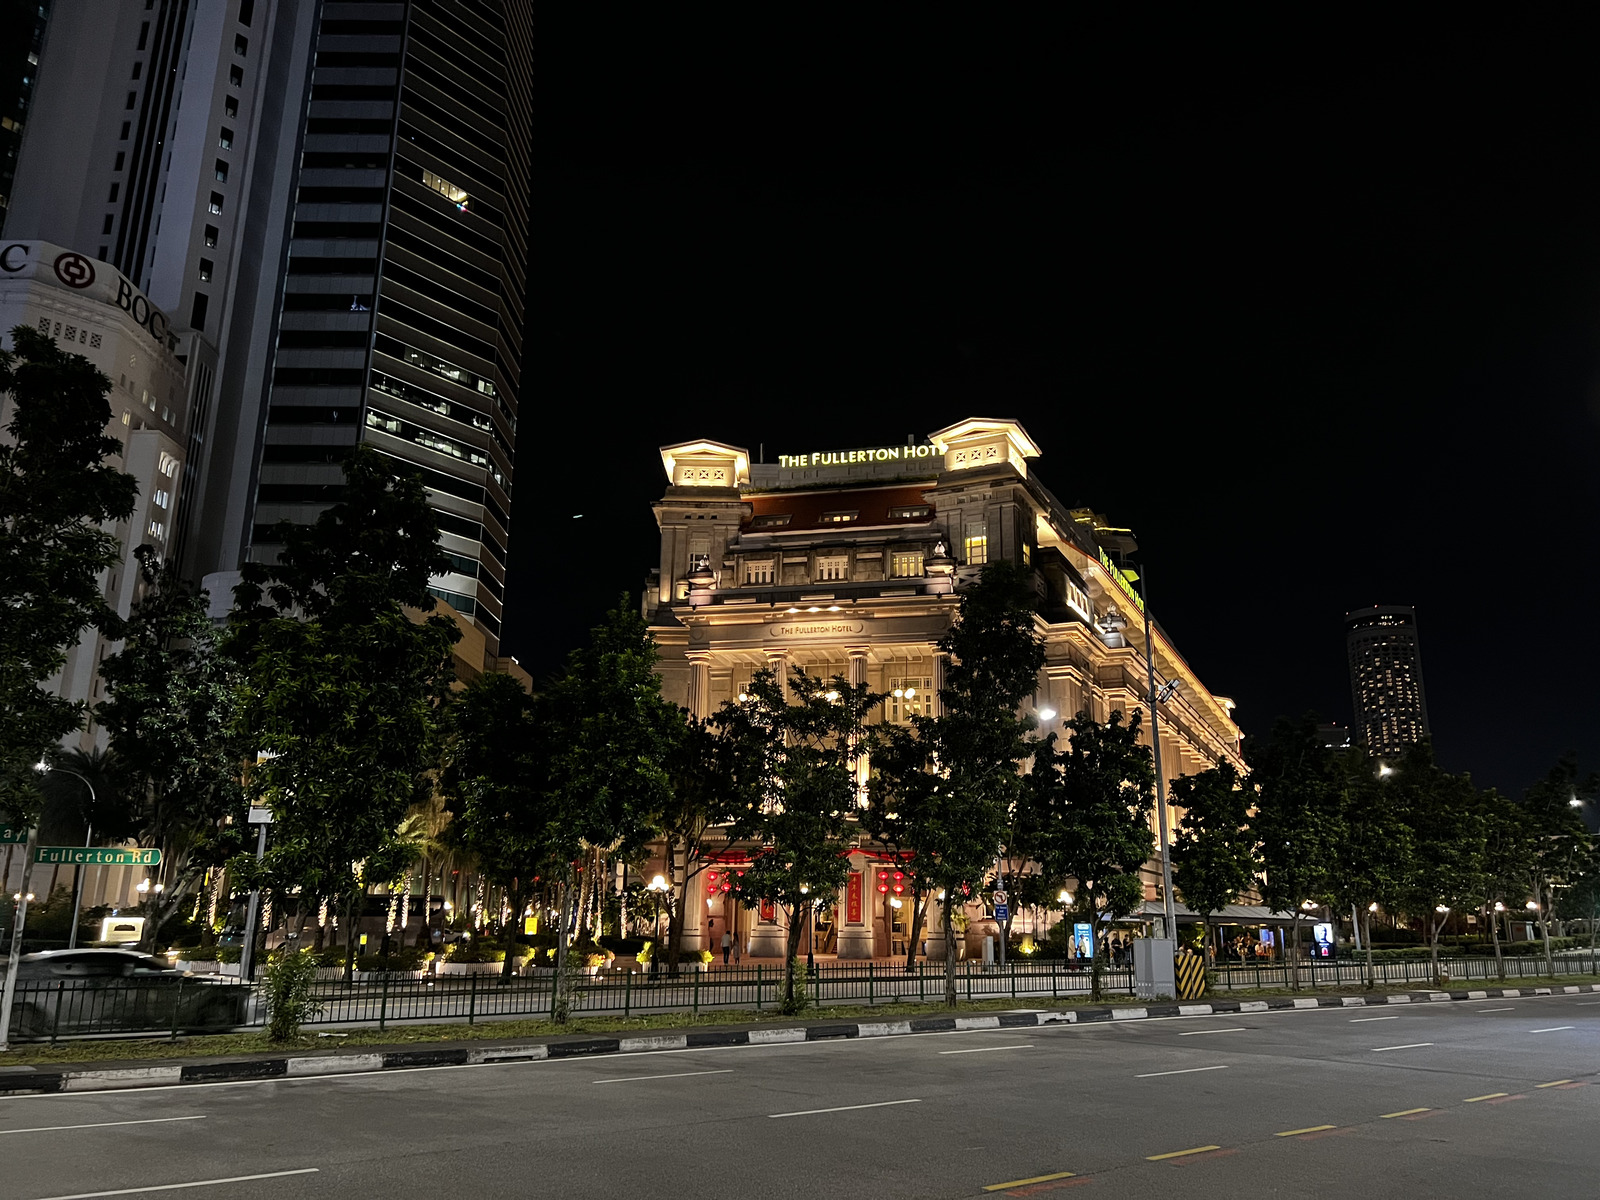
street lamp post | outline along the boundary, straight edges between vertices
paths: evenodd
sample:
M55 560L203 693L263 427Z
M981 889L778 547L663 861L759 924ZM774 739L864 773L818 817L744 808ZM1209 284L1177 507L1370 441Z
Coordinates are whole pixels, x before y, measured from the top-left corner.
M1176 940L1176 920L1169 838L1169 817L1162 774L1162 760L1159 734L1158 695L1156 690L1153 653L1153 621L1148 600L1148 585L1147 570L1143 570L1141 579L1145 629L1148 697L1150 706L1153 759L1157 796L1157 805L1163 887L1164 938Z
M666 892L668 886L662 874L656 874L647 887L654 895L656 911L657 936L655 949L651 956L651 963L650 974L659 975L660 960L662 951L661 918L661 895Z
M69 929L69 942L68 949L75 949L77 938L83 888L84 863L75 867L72 917ZM89 793L92 805L97 805L97 799L92 783L83 775L70 769L51 765L42 759L34 768L43 774L57 772L71 775L83 782ZM92 823L86 822L85 848L92 846Z

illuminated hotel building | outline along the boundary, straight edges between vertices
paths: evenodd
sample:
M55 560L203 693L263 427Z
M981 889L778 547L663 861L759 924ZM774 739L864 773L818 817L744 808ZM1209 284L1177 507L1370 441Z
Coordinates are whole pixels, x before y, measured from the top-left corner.
M1391 756L1401 754L1406 746L1425 739L1430 733L1423 682L1415 610L1408 606L1380 605L1347 613L1345 621L1354 721L1353 732L1375 756Z
M1109 552L1116 544L1095 512L1062 506L1033 470L1041 451L1016 421L971 419L931 434L926 444L785 455L775 464L752 463L744 448L699 440L662 448L667 489L654 508L661 535L660 561L647 580L643 609L662 654L663 694L702 719L739 694L758 669L799 667L816 676L841 675L890 695L876 719L903 723L916 713L935 713L945 665L937 644L957 610L960 589L989 561L1021 561L1033 570L1047 658L1031 711L1054 709L1059 716L1039 723L1046 733L1080 710L1103 722L1116 709L1130 715L1148 702L1141 603ZM1207 690L1156 624L1156 684L1175 685L1161 709L1162 767L1167 780L1226 761L1243 768L1231 702ZM858 958L904 953L910 922L910 905L895 910L876 886L883 861L869 848L851 855L852 878L818 941L817 951ZM699 947L709 915L716 940L728 919L754 955L781 954L782 929L760 911L738 911L718 894L706 898L704 872L693 881L686 909L685 947ZM943 934L936 905L928 905L929 955L942 958ZM1146 896L1158 897L1159 867L1146 870Z

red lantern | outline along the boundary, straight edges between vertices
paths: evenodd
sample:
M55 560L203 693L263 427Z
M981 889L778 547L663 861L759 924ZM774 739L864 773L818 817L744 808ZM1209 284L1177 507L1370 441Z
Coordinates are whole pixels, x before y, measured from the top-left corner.
M901 895L905 892L904 881L904 873L898 870L893 872L893 882L892 889L896 896Z

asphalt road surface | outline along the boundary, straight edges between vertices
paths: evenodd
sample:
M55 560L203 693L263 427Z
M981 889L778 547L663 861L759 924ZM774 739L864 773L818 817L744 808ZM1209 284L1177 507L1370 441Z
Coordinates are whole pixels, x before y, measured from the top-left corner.
M136 1091L0 1099L0 1195L8 1200L125 1195L217 1196L217 1200L295 1200L316 1197L678 1197L712 1193L764 1198L1044 1196L1069 1191L1091 1197L1353 1197L1592 1196L1600 1170L1600 996L1558 996L1380 1008L1330 1009L701 1050Z

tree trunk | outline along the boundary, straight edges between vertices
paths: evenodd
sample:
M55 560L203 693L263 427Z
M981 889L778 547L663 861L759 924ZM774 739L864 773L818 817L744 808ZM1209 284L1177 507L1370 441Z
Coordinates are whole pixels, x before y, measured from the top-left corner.
M905 970L909 973L914 971L920 937L924 920L924 915L930 896L923 894L913 885L913 916Z
M1097 910L1092 893L1082 896L1090 918L1091 926L1091 945L1090 964L1091 974L1091 1002L1098 1003L1102 997L1102 983L1101 956L1103 938L1094 916Z
M1597 932L1600 932L1600 908L1591 915L1591 975L1600 974L1600 957L1597 957Z
M794 991L794 980L803 925L800 920L801 905L795 904L788 909L788 928L786 937L785 980L782 1006L780 1011L787 1014L793 1014L799 1010Z
M1212 923L1212 914L1208 912L1203 918L1204 934L1203 956L1205 969L1209 971L1215 969L1215 955L1214 944L1215 934Z
M1536 878L1534 882L1535 892L1535 901L1538 905L1544 950L1547 976L1554 976L1553 955L1550 936L1549 919L1541 878Z
M947 1007L954 1008L957 1003L956 985L955 981L957 956L956 933L953 924L953 916L955 899L953 886L945 889L944 909L945 943L945 998Z
M1506 978L1505 966L1498 926L1498 917L1491 907L1488 913L1492 942L1497 964L1497 973L1499 981L1504 983Z
M1436 988L1442 986L1438 956L1438 937L1443 923L1429 917L1428 922L1430 957L1433 984Z
M564 1024L567 1018L566 1007L566 979L567 939L566 934L571 911L571 884L564 881L561 885L561 921L556 940L556 959L552 1001L552 1016L557 1023Z
M345 906L345 944L344 984L349 985L353 980L353 975L358 933L358 928L365 891L363 889L354 896L347 899Z
M1375 978L1374 955L1371 931L1371 917L1370 910L1362 914L1364 933L1364 942L1366 962L1367 988L1375 991Z
M514 880L507 892L512 908L511 916L504 924L502 942L505 953L501 975L502 981L509 981L515 974L515 960L513 952L516 946L517 927L524 906L523 895L520 878Z
M1299 912L1297 908L1292 917L1292 931L1291 946L1289 952L1289 974L1291 990L1300 991L1299 966L1299 954L1300 938L1298 926Z

